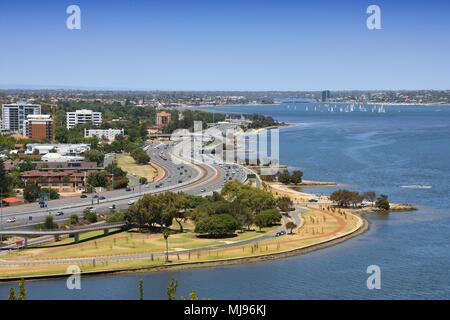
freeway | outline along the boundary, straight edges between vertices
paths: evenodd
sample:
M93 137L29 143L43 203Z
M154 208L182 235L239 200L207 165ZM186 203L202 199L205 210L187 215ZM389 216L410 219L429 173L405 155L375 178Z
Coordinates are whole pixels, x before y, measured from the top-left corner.
M165 173L163 179L144 185L132 185L129 192L124 189L99 192L94 197L83 199L76 197L67 198L49 201L48 208L41 209L37 203L4 208L0 225L0 230L21 229L28 228L42 223L49 214L53 214L56 222L65 222L72 213L81 216L84 208L91 207L98 213L109 213L114 204L116 211L125 209L145 194L169 191L175 192L182 191L190 194L205 195L221 189L225 182L234 179L245 181L247 176L244 168L234 164L227 165L218 163L212 164L193 162L174 153L175 147L184 141L178 142L162 143L158 142L145 144L144 150L150 155L152 162L162 167ZM108 154L107 160L112 162L112 156ZM58 211L60 215L55 215Z

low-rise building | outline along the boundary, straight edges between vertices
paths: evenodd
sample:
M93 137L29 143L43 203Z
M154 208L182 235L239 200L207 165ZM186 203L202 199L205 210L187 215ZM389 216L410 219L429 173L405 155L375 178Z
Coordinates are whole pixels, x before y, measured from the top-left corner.
M25 184L30 183L36 183L39 187L44 188L51 188L56 190L59 192L81 192L85 190L87 178L91 173L96 172L96 170L82 172L75 170L42 171L38 170L32 170L21 173L21 178Z
M171 118L171 114L167 112L161 111L163 112L158 112L156 115L156 124L158 128L158 129L162 129L168 126L170 122Z
M64 156L79 156L83 155L86 151L90 150L90 144L26 144L25 154L30 155L36 152L41 155L49 154L50 152L57 153Z
M85 138L92 137L96 137L103 140L104 139L111 141L115 140L117 136L123 136L124 134L124 129L89 129L85 128L84 133Z
M85 157L81 156L72 156L62 155L58 153L47 153L41 157L41 161L46 162L63 162L68 163L68 162L72 163L77 162L83 162Z

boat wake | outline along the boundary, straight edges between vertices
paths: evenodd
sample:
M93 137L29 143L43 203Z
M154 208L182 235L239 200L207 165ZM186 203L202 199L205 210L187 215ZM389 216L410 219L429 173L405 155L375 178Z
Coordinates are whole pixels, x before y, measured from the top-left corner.
M414 189L432 189L432 186L424 185L404 185L402 186L401 187L401 188Z

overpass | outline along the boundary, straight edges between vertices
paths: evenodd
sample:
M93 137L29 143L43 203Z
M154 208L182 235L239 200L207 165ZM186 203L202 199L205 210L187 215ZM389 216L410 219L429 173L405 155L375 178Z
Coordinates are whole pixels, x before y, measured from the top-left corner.
M109 229L122 228L126 226L126 222L120 222L116 223L104 223L92 225L76 228L56 230L0 230L0 235L11 236L23 236L25 240L23 247L27 247L28 243L28 237L33 236L54 236L57 241L61 235L66 235L73 236L75 243L79 242L79 237L80 233L90 232L95 231L103 230L105 235L109 234Z

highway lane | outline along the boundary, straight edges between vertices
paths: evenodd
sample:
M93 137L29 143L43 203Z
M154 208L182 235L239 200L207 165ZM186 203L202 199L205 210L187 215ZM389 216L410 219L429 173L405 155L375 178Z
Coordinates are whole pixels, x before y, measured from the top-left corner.
M171 191L175 192L180 191L186 192L190 194L205 195L220 190L224 183L229 180L224 179L238 179L245 182L246 176L244 171L228 169L224 169L218 165L198 164L200 163L192 164L188 160L178 159L182 164L174 163L170 153L171 149L177 143L163 144L159 143L155 144L148 144L145 148L154 163L162 167L166 172L163 180L143 186L135 186L128 192L123 189L98 193L99 197L104 196L106 200L91 199L69 198L51 201L49 203L49 208L44 209L40 208L38 204L30 204L14 207L3 208L2 228L6 230L26 227L30 227L43 222L49 213L54 214L59 211L64 212L63 216L54 216L56 222L65 222L72 213L81 216L84 209L93 205L99 214L111 212L110 207L114 204L117 210L121 210L126 209L129 205L131 200L136 200L144 194ZM7 219L12 217L16 218L16 222L12 223L5 223Z

